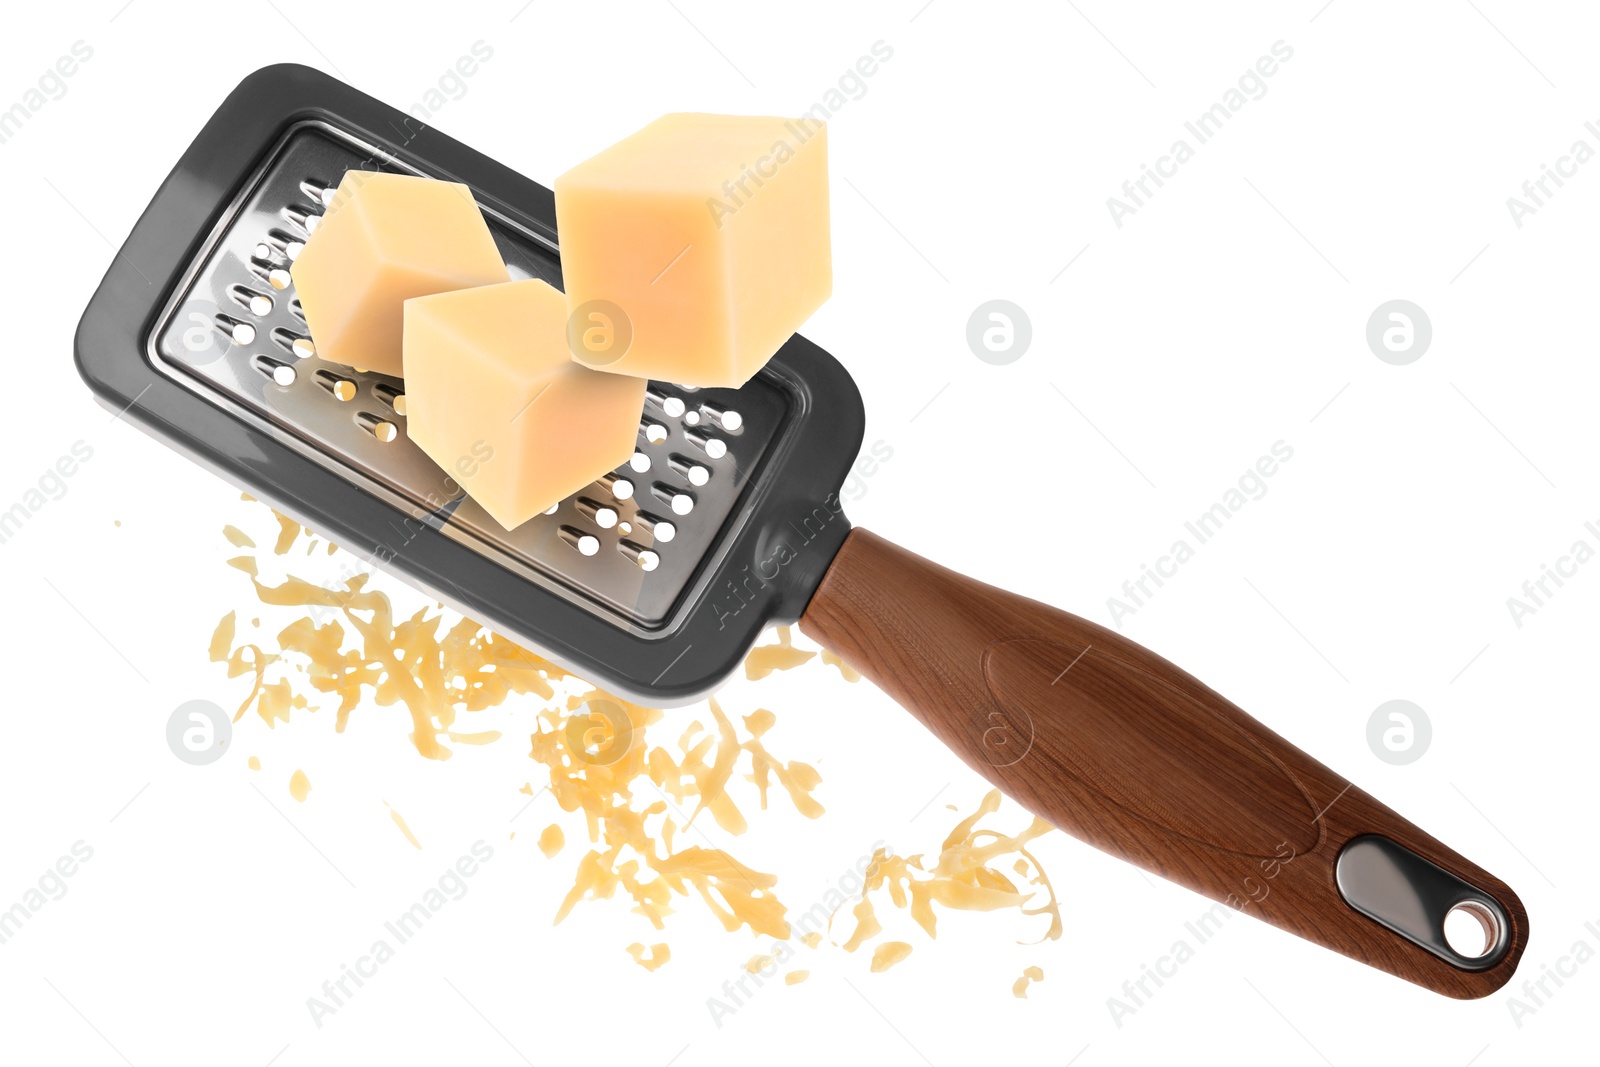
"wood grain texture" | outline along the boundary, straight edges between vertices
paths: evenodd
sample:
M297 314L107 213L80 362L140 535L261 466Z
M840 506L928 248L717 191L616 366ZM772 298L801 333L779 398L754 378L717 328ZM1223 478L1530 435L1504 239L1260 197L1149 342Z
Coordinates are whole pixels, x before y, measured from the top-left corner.
M973 768L1034 813L1094 846L1313 942L1448 996L1484 997L1508 981L1526 945L1529 919L1510 887L1289 743L1184 671L1104 627L940 567L859 528L850 534L799 623L804 633L838 654L907 709ZM1510 918L1510 949L1492 968L1463 971L1346 906L1334 882L1335 857L1347 841L1367 832L1387 836L1497 899Z

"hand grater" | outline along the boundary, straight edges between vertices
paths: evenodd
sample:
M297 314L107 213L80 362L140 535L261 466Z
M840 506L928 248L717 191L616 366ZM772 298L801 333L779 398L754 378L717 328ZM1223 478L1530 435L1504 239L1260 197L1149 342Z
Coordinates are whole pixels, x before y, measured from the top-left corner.
M288 269L348 168L393 170L464 183L473 190L513 277L562 283L551 192L396 110L310 68L281 64L248 76L207 123L133 229L83 316L74 346L79 369L101 403L198 462L450 605L623 697L659 706L694 701L732 674L766 625L793 621L906 707L969 765L1041 817L1104 850L1288 931L1451 997L1483 997L1508 981L1527 942L1528 915L1509 887L1283 739L1181 669L1101 626L953 573L848 524L838 494L862 442L865 412L850 375L828 354L797 335L743 388L699 390L652 381L632 461L512 532L497 525L407 439L403 381L322 361L296 300ZM1477 920L1482 948L1464 952L1443 931L1455 914Z

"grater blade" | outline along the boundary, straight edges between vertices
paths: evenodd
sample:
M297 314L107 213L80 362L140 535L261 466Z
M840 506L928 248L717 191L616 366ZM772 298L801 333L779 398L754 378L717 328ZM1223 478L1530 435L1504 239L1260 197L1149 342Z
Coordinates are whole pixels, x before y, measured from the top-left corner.
M731 514L750 473L781 429L787 406L782 391L758 378L739 390L689 388L651 383L632 461L510 532L499 525L407 437L403 380L322 361L298 306L289 267L348 169L421 171L403 166L326 123L309 122L292 127L265 160L245 196L175 294L151 340L159 369L210 401L223 396L292 437L313 457L344 475L425 514L446 535L553 590L642 627L656 627L668 616ZM560 286L559 260L553 245L491 213L489 225L514 280L535 277Z
M561 283L553 200L550 191L319 71L287 64L257 70L235 89L189 147L126 240L84 313L74 344L78 369L100 401L124 419L320 532L497 631L622 697L665 706L699 699L736 668L765 625L797 620L849 530L837 496L862 443L865 411L849 374L827 353L796 334L743 388L699 390L651 382L634 460L512 532L499 526L407 438L403 381L322 361L294 298L288 266L321 217L324 195L350 167L391 170L460 182L472 189L513 276Z

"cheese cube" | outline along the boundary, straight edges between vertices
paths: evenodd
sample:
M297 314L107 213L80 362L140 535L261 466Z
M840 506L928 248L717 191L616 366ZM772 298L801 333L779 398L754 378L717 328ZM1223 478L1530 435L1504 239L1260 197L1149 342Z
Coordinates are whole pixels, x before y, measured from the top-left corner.
M832 287L826 125L815 120L670 113L555 179L554 188L564 284L573 318L570 327L575 357L597 369L695 386L739 386L752 377L829 295Z
M362 170L357 168L346 171L338 186L322 193L324 210L318 225L328 221L347 203L353 198L355 194L366 182L369 178L384 172Z
M346 174L321 221L291 266L291 275L319 357L332 361L395 376L402 375L402 303L409 298L510 280L486 223L466 185L412 176L352 170Z
M409 437L500 524L510 530L628 461L634 453L644 404L645 380L593 371L572 361L565 341L566 304L562 294L541 280L523 280L410 299L404 305L404 363Z

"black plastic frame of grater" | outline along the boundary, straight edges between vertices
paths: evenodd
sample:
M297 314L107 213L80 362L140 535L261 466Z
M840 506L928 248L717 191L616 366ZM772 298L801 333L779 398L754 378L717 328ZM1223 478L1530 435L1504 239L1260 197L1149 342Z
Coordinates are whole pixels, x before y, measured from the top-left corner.
M75 336L75 359L81 375L103 404L165 443L351 550L382 558L397 525L411 521L404 547L381 563L423 590L620 697L667 706L698 700L734 671L766 625L798 619L849 530L838 493L861 446L865 419L861 396L845 369L827 353L796 334L761 373L789 399L786 433L770 448L664 626L650 633L624 627L510 571L345 480L269 433L181 386L150 364L146 343L168 298L243 185L289 125L306 120L325 121L389 152L399 160L470 186L480 201L531 230L555 240L554 199L549 190L401 112L312 68L287 63L257 70L230 94L183 155L132 230L86 309Z

